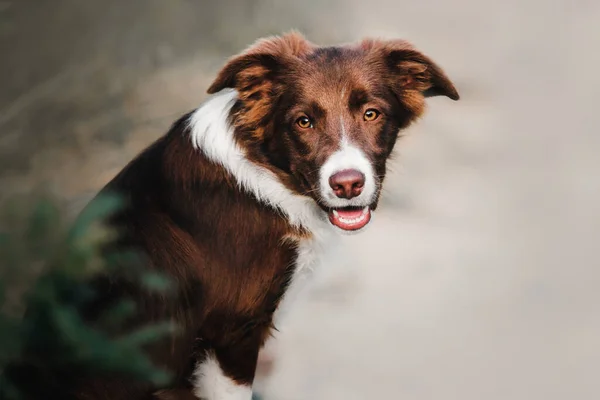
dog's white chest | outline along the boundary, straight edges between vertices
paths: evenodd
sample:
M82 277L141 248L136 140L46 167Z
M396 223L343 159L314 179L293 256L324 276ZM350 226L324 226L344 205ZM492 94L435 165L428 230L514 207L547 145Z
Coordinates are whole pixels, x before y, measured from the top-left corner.
M298 298L305 290L312 280L315 271L320 268L326 253L333 239L327 236L318 239L314 238L303 240L299 243L298 249L298 253L293 274L290 283L273 317L274 327L279 328L284 319L288 314L289 310Z

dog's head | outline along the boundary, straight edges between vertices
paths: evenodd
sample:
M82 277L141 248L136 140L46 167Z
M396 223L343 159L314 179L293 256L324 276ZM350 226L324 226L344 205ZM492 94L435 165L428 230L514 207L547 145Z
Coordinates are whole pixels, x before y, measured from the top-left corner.
M243 147L249 159L275 173L290 190L313 199L328 216L332 224L345 231L359 230L369 222L372 210L376 208L386 170L386 164L400 132L424 112L426 97L442 95L456 100L460 97L452 83L435 63L403 40L365 40L357 44L334 47L317 47L294 32L283 36L263 39L227 63L209 89L210 94L229 88L236 89L239 98L231 113L237 143Z

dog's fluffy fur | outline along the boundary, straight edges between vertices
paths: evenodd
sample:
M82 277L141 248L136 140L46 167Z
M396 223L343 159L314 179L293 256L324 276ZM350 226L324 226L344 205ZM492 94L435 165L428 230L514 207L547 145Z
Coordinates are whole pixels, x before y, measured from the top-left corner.
M175 379L166 389L106 380L70 381L67 393L73 399L128 399L200 397L209 400L250 400L258 351L272 330L276 313L299 287L298 283L314 268L336 234L362 226L376 208L386 172L386 164L400 132L424 113L426 97L441 95L456 100L460 97L451 82L434 62L403 40L365 40L359 43L333 47L317 47L295 32L283 36L263 39L227 62L207 91L212 95L197 109L177 120L166 134L140 154L103 189L125 195L128 206L111 221L125 234L118 243L119 248L134 248L144 253L148 267L170 275L178 285L175 298L160 298L112 280L105 288L108 297L132 293L139 305L139 321L174 320L181 331L150 350L154 361L174 372ZM330 180L335 173L353 169L363 178L353 195L341 196ZM360 216L352 211L363 210Z

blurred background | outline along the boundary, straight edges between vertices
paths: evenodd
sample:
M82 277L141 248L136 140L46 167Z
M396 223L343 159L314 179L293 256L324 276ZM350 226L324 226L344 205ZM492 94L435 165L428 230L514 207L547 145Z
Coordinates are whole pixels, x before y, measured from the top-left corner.
M74 214L138 152L162 134L175 119L204 100L206 88L226 59L262 36L296 28L317 44L331 44L356 40L366 36L401 37L411 41L443 67L459 89L460 102L434 97L425 116L399 144L381 207L367 233L346 238L266 350L273 368L260 376L256 387L266 400L337 399L476 400L585 399L600 398L600 254L600 113L596 110L600 84L600 3L592 0L432 0L306 1L228 0L210 1L177 0L53 0L2 0L0 6L0 198L44 186L60 194Z

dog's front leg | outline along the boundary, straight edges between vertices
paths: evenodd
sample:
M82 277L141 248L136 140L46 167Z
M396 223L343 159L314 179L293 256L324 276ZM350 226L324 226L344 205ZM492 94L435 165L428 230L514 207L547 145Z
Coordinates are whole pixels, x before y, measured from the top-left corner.
M193 378L194 388L194 395L203 400L252 400L252 383L254 379L260 345L257 340L247 339L225 348L206 350L204 358L198 360Z

